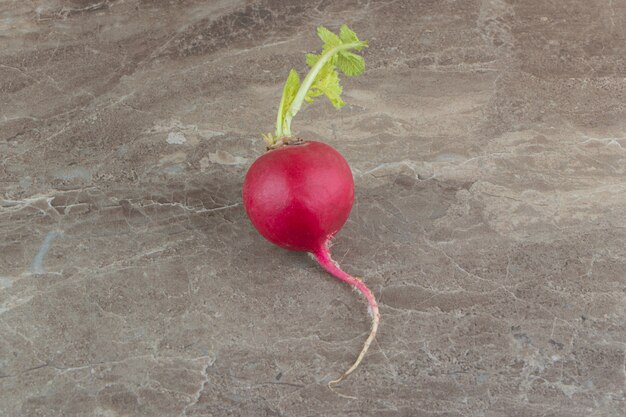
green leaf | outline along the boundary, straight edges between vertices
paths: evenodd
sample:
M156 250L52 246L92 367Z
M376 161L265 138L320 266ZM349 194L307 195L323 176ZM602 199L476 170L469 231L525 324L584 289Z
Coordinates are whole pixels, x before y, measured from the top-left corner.
M351 30L348 26L344 24L340 28L340 34L339 36L342 43L355 43L360 42L355 32ZM359 50L363 48L361 47L359 47L354 49Z
M338 35L322 26L317 27L317 33L323 44L321 53L317 54L310 53L306 55L306 63L311 69L301 83L295 70L291 70L289 77L285 85L277 117L275 140L291 135L291 122L293 118L299 111L304 102L310 102L322 95L326 96L333 106L337 108L342 108L345 104L341 98L342 88L339 78L339 71L347 76L361 75L365 69L364 59L353 51L358 51L367 46L367 42L359 40L356 34L346 25L341 25Z
M319 37L324 43L324 50L340 45L342 42L340 38L334 33L322 26L317 27L317 33Z
M320 57L320 55L308 53L306 56L306 62L309 67L313 67L316 64Z
M337 67L347 76L354 76L359 75L363 73L365 69L365 62L363 57L354 53L347 51L341 51L338 55L336 63Z
M365 66L364 59L360 56L347 50L342 50L335 53L321 69L304 98L305 101L310 102L316 97L325 95L334 107L339 108L343 107L345 104L341 98L342 88L339 82L339 75L336 69L338 68L341 72L348 76L355 76L363 73ZM320 39L324 42L322 54L306 54L306 61L307 65L312 68L319 60L322 55L332 49L343 44L349 44L358 43L363 44L352 49L358 50L367 44L359 40L355 33L345 25L341 25L339 36L321 25L317 29L317 33Z
M276 136L280 136L282 134L282 130L288 110L292 103L300 87L300 81L298 73L295 69L291 69L284 86L278 113L277 127Z
M283 94L286 98L286 105L290 105L298 90L300 86L300 79L298 74L295 69L291 69L284 87Z
M309 102L313 101L313 98L324 94L335 108L342 108L345 104L341 98L342 88L339 81L339 75L334 66L330 60L320 71L314 82L305 97L305 100Z

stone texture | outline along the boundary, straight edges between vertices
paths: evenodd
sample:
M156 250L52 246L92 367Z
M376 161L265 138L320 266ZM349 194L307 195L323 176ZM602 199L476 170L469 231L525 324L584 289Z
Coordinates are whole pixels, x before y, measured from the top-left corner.
M7 416L620 416L626 415L626 3L622 0L550 0L240 1L32 0L0 3L0 415ZM304 71L303 53L320 48L313 29L321 23L335 29L345 21L372 44L365 54L369 69L363 77L344 80L346 107L337 113L324 101L306 107L293 124L301 136L326 140L345 155L354 170L358 199L347 224L332 250L347 270L363 277L379 297L383 316L379 336L362 367L338 388L358 400L341 399L324 385L346 368L361 345L369 326L363 303L301 253L289 253L264 242L247 221L239 194L245 169L264 149L259 133L271 130L282 83L290 66Z

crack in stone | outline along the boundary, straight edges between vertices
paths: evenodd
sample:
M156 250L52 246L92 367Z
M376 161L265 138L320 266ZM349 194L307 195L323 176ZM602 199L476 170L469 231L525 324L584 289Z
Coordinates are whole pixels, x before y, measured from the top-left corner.
M203 368L202 372L203 380L201 381L200 386L196 393L192 397L190 402L185 406L181 412L178 417L183 417L187 416L188 409L196 405L200 400L203 391L205 387L209 382L208 369L212 366L213 362L209 361Z

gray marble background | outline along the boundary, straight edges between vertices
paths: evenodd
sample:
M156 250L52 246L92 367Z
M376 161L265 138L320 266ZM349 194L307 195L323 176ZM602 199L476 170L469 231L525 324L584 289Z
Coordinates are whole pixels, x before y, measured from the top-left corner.
M442 416L621 416L626 414L626 2L622 0L219 1L3 0L0 9L0 416ZM291 253L266 243L248 223L239 191L248 165L265 150L259 133L271 131L283 82L290 67L305 71L304 54L320 48L314 29L320 23L334 29L345 22L372 45L366 52L367 72L361 77L344 80L346 107L338 112L322 100L299 113L293 127L301 136L326 141L345 155L355 175L357 202L332 251L347 270L364 278L380 300L382 320L379 336L361 368L338 388L358 400L341 399L324 386L353 360L370 326L363 301L300 253Z

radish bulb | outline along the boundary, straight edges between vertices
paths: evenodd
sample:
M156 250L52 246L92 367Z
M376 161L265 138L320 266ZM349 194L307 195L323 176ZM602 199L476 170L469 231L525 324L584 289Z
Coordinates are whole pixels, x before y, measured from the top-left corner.
M309 252L325 270L340 280L352 286L366 298L372 320L371 331L353 365L338 378L328 383L330 387L340 382L358 367L376 335L380 317L376 299L368 287L359 279L345 273L331 257L329 249L331 239L341 228L348 218L354 200L354 184L352 174L348 164L341 154L330 146L317 141L308 141L292 136L290 123L305 101L309 102L324 94L337 109L345 104L340 96L342 92L337 69L348 76L360 75L364 70L364 58L351 51L358 51L367 46L367 42L359 40L353 31L343 24L338 35L323 27L317 29L318 35L324 43L322 54L307 54L306 61L311 68L301 83L297 72L292 68L285 84L278 111L275 133L262 135L267 144L267 152L253 163L246 175L243 187L243 200L246 211L253 225L267 240L286 249Z

